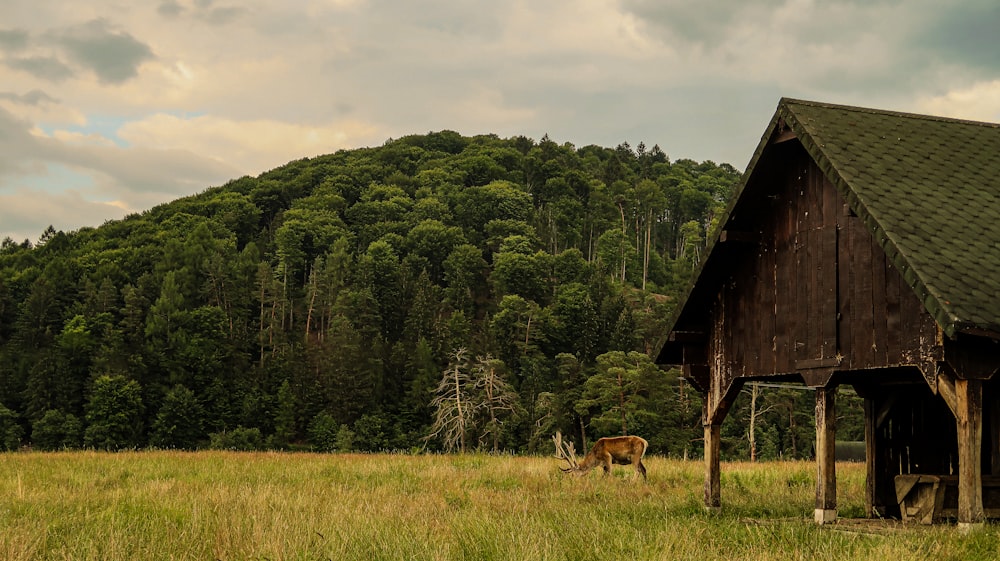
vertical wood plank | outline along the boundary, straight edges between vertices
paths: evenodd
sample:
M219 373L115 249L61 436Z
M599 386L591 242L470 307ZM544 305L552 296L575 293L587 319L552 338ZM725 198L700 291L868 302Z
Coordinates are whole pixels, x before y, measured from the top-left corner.
M902 335L899 330L906 328L901 323L900 294L902 278L897 269L887 259L886 270L886 328L887 332L886 353L888 364L902 364Z
M850 248L850 216L841 217L842 226L838 235L837 247L838 271L838 292L837 297L839 317L838 326L838 344L839 350L844 357L842 368L851 369L855 367L852 350L853 334L853 319L852 314L853 286L852 282L854 270Z
M838 227L842 205L842 200L835 187L818 168L814 162L813 165L820 180L820 187L823 194L823 202L824 216L823 224L824 234L823 259L821 276L824 280L824 292L822 312L823 316L822 332L823 358L828 358L837 356L839 352L837 314L838 310L837 297L839 263L837 250L838 244Z
M797 221L795 234L795 269L791 273L795 283L796 290L794 315L791 321L792 327L792 338L794 342L793 361L807 359L806 349L809 345L808 320L808 293L809 279L808 270L809 266L808 253L808 231L803 229L800 210L800 216Z
M867 272L859 268L862 261L859 251L859 226L860 220L852 216L848 226L848 251L851 265L850 278L851 303L850 312L850 319L852 335L851 347L852 359L852 367L858 369L867 367L864 355L859 350L859 346L863 345L864 340L861 332L863 331L862 320L863 320L861 290L859 280Z
M769 241L763 256L763 265L760 280L760 284L762 288L761 333L761 351L762 355L761 366L762 372L777 373L776 366L776 320L775 313L776 291L775 246L772 237Z
M904 357L904 361L911 364L919 363L919 352L922 315L928 315L923 306L913 291L907 284L900 273L900 340L901 352Z
M802 292L804 301L805 313L803 317L805 337L805 346L800 350L799 359L807 359L822 358L822 348L819 325L822 321L820 314L821 307L819 303L821 295L819 271L820 263L821 231L812 228L811 224L807 224L804 234L806 242L805 249L805 268L799 272L805 274L806 282Z
M822 293L820 297L820 305L818 322L820 326L821 348L822 346L821 358L831 358L836 356L838 352L837 333L837 277L838 273L837 252L837 231L836 226L826 226L822 232L822 258L820 274L822 281Z
M794 297L791 281L792 261L794 257L794 246L790 236L793 213L791 199L787 186L784 191L780 219L776 221L775 246L775 312L780 321L775 322L775 371L782 372L790 372L793 355L790 351L791 344L789 334Z
M734 301L735 317L733 334L735 343L732 362L734 373L738 376L743 376L747 374L747 369L750 363L748 355L750 351L747 344L747 331L746 327L748 316L748 297L747 290L750 283L744 274L742 278L734 279L733 284L735 288Z
M856 297L852 312L853 326L855 333L853 350L858 360L857 368L870 368L875 366L873 344L872 262L870 235L860 219L855 219L852 225L852 248L856 260L854 264L857 273L855 277L856 287Z
M884 252L878 244L874 236L870 236L871 244L870 250L872 255L872 288L873 314L872 318L873 332L872 340L873 356L873 364L877 366L887 365L888 356L887 351L888 339L886 311L888 307L887 300L886 275L885 267L886 259Z

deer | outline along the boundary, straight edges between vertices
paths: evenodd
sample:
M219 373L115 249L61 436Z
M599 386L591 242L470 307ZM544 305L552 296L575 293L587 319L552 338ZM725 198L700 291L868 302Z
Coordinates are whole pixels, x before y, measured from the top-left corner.
M646 468L641 461L648 447L647 440L637 436L625 436L600 438L586 455L582 462L578 462L575 455L574 444L570 442L563 442L561 432L557 432L552 438L555 445L555 457L566 461L570 467L560 468L564 473L573 473L580 476L584 475L596 467L601 466L606 477L610 472L612 464L627 465L632 465L636 472L646 480Z

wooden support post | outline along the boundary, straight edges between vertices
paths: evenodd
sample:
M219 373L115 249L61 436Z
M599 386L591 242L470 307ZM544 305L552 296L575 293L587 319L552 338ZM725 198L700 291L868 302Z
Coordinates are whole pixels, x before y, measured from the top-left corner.
M877 407L874 397L865 397L864 402L866 455L866 476L865 507L866 517L874 518L876 514L878 480L876 457L878 448L877 435Z
M990 465L989 474L995 476L1000 474L1000 402L991 398L988 405L990 422L989 438L991 453L989 465Z
M956 397L956 418L958 442L959 470L958 524L965 527L982 524L985 520L982 496L982 464L983 394L982 381L973 379L956 379L954 384Z
M817 478L815 516L815 521L819 524L823 524L835 522L837 518L835 453L835 404L836 386L816 387L816 446Z
M704 449L706 468L706 476L704 490L705 508L712 512L718 512L721 508L721 481L720 452L721 424L705 423L704 428Z
M715 513L721 509L721 477L720 454L721 425L740 390L743 382L736 380L723 389L717 386L718 381L713 379L711 391L706 396L703 406L704 454L706 466L706 475L704 491L705 508Z

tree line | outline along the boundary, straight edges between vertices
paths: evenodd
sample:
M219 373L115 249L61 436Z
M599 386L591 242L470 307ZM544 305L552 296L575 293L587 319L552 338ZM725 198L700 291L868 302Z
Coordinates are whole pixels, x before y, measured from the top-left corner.
M123 219L67 233L48 228L36 242L0 241L0 447L124 449L134 447L345 450L480 449L538 453L557 429L581 442L620 433L643 434L655 454L699 454L701 398L674 372L658 368L649 357L740 174L731 165L670 159L657 146L577 147L548 139L471 137L443 131L388 140L384 145L295 161L255 177L243 177ZM745 456L750 441L766 442L764 453L809 455L795 432L812 425L798 414L812 406L794 401L764 410L757 423L762 434L753 440L733 429L731 453Z

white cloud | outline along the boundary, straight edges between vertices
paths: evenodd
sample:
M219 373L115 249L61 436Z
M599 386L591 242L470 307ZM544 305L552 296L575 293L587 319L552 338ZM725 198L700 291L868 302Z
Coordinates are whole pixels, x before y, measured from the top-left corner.
M21 188L9 193L0 191L0 224L4 225L0 235L0 239L9 236L18 243L26 239L34 243L48 225L54 226L56 230L69 231L76 230L85 225L96 226L108 220L121 218L129 213L129 209L124 209L112 202L97 202L90 200L79 191L71 190L55 193L41 189Z
M71 145L91 145L109 147L117 146L114 142L106 137L98 134L88 134L72 131L58 130L54 131L52 135L45 135L42 131L33 130L32 133L38 136L48 136L64 144Z
M1000 121L1000 79L988 81L978 82L968 87L951 90L942 95L919 98L915 104L917 111L935 115L945 116L964 119L996 122Z
M473 88L451 109L457 122L468 123L477 122L482 130L478 132L487 133L492 132L501 127L509 127L511 123L520 123L522 127L539 118L537 111L527 107L515 107L506 101L502 92L482 86Z
M55 210L62 182L73 186L66 205L90 203L94 209L138 210L300 158L347 148L380 144L387 138L448 128L466 134L548 136L578 145L658 144L672 156L745 164L780 96L994 120L1000 119L998 42L990 41L999 9L982 0L953 2L877 0L572 0L489 2L371 0L159 0L155 2L4 0L0 17L0 197L32 197L32 189L44 183ZM43 207L32 207L37 225L27 230L38 233L51 221ZM77 227L101 222L81 214ZM14 223L0 216L0 236Z
M239 170L239 174L257 174L295 159L334 152L339 149L372 143L376 139L377 127L362 123L349 121L319 125L304 125L264 119L249 121L240 121L207 115L189 118L165 114L156 114L141 120L128 123L119 129L118 136L135 148L182 149L222 162Z

